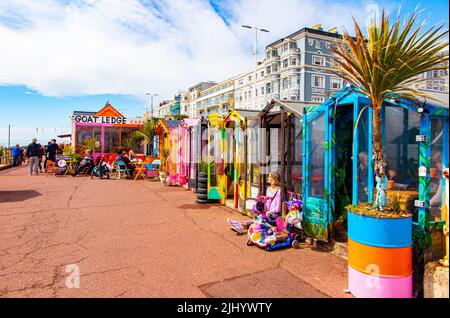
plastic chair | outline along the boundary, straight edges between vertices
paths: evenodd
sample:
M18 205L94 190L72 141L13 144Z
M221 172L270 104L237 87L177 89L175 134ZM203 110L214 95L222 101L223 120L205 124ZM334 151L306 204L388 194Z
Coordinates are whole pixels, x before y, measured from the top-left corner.
M117 179L121 179L124 177L131 177L130 172L126 165L123 161L116 161L115 164L116 177Z

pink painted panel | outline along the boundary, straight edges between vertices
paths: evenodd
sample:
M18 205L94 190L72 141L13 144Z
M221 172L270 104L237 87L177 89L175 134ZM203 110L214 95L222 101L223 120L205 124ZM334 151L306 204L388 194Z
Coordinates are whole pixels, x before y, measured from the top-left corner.
M349 282L349 291L357 298L412 298L413 292L413 282L412 275L407 277L387 277L365 274L349 266L348 278Z

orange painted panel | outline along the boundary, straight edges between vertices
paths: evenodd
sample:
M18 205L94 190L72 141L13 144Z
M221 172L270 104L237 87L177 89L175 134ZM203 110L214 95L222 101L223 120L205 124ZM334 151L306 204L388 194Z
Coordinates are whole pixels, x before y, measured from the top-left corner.
M397 277L409 277L412 273L412 247L398 248L386 248L370 246L358 243L349 239L348 242L348 259L349 265L361 272L378 276Z

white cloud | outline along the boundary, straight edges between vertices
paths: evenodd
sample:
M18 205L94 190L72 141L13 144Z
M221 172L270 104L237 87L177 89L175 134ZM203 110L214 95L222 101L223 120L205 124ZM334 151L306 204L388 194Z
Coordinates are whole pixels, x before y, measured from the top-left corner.
M219 2L230 21L229 27L206 0L159 0L143 2L136 0L85 0L71 1L43 0L39 1L17 0L0 0L0 84L24 85L45 95L52 96L92 95L97 94L124 94L142 96L148 91L156 92L165 97L170 97L180 89L185 89L197 81L208 80L220 81L243 72L251 67L252 60L251 56L252 36L249 31L240 28L241 24L253 24L270 29L271 33L260 40L261 46L306 26L323 23L324 27L351 26L351 13L365 21L366 2L326 2L322 0L256 0Z

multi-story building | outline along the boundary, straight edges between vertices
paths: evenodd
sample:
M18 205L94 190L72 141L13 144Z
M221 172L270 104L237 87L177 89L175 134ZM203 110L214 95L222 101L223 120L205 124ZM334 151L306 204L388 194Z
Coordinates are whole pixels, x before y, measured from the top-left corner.
M159 104L159 106L154 112L154 117L159 118L165 118L172 115L172 106L174 105L175 101L173 100L165 100Z
M304 28L282 39L276 41L268 45L265 51L266 55L264 60L258 64L256 75L257 86L256 95L256 110L262 109L269 100L276 99L294 101L308 105L321 104L331 92L338 90L343 86L344 81L330 72L333 55L331 48L334 43L341 40L342 36L337 33L335 28L329 31L323 31L322 27L319 25L312 28ZM243 109L253 109L253 104L252 98L254 81L253 76L253 70L236 77L236 108Z
M188 89L188 104L186 105L188 109L187 114L190 118L194 118L197 117L197 100L200 96L201 92L214 86L218 84L217 83L210 81L208 82L201 82L193 86Z
M198 97L196 100L196 106L195 117L200 117L204 115L206 116L212 113L223 114L229 110L234 108L235 80L234 78L222 82L200 92Z
M189 92L185 91L180 93L179 92L180 100L180 115L187 116L189 116L190 101L189 98Z
M448 83L449 85L449 65L448 61L442 66L446 66L446 70L438 70L432 71L422 74L418 78L418 82L413 85L416 89L427 91L440 92L449 93ZM448 55L450 51L446 50L441 53L443 55Z

